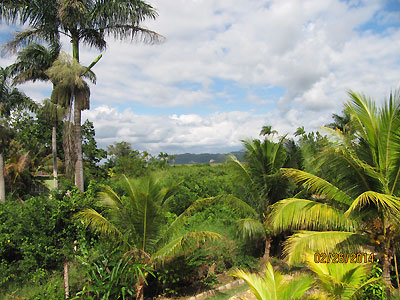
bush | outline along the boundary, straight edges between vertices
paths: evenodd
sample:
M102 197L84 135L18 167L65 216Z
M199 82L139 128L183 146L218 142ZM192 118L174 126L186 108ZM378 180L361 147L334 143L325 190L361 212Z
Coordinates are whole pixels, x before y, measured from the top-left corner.
M233 173L229 164L219 164L217 165L206 165L178 166L162 171L157 174L167 183L178 182L182 182L178 189L178 192L172 197L168 201L169 210L178 215L180 214L195 201L201 198L206 198L226 194L232 194L235 190L235 186L233 178Z
M84 195L75 188L67 187L59 193L54 193L50 198L42 196L31 198L24 202L14 199L0 204L0 271L2 275L0 281L0 289L4 291L11 282L28 282L41 274L62 269L64 258L72 255L74 251L74 242L88 238L80 223L72 218L75 213L85 207L93 207L96 187L92 184Z
M383 282L375 282L373 283L368 285L363 288L357 296L357 299L370 300L385 300L387 299L385 290L385 286ZM372 278L380 278L382 275L382 270L380 267L379 260L378 260L374 262L370 275L365 279L368 280Z

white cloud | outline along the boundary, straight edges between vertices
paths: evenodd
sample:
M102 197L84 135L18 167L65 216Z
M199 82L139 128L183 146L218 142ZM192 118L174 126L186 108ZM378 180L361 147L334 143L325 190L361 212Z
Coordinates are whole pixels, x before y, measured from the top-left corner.
M83 113L83 120L88 119L93 122L96 130L96 138L100 146L104 147L114 142L125 141L132 143L133 148L150 151L154 154L164 151L171 153L219 151L222 152L229 151L240 148L240 140L251 136L256 137L261 127L264 123L264 116L236 111L225 113L215 113L205 118L195 114L162 116L144 115L136 114L129 109L119 113L116 108L103 105Z
M101 60L94 68L98 78L97 85L92 86L92 102L97 108L86 113L94 123L102 145L120 139L124 139L153 151L173 150L179 153L189 148L198 153L202 149L219 149L240 145L239 139L257 135L262 125L271 124L281 133L288 133L303 125L309 130L330 122L330 114L340 112L348 89L364 92L382 100L389 90L399 86L400 32L399 27L390 27L381 32L359 30L362 26L373 18L382 26L386 17L393 18L399 12L383 12L384 1L376 0L354 1L324 0L247 0L178 0L174 1L152 0L152 5L158 9L159 16L156 20L148 22L144 25L168 38L163 44L156 45L111 41ZM210 111L225 104L216 101L222 95L230 98L229 84L250 91L230 100L230 104L243 104L247 113ZM156 115L141 115L133 113L137 104L148 107L185 109L186 114ZM44 85L24 85L24 90L38 99L50 94ZM285 91L276 97L262 96L252 90L259 88L264 89L269 87L280 87ZM81 47L81 62L87 65L99 54L96 50ZM259 114L262 104L270 109L263 119ZM209 110L209 116L194 110L201 105ZM132 109L120 113L114 108L121 104ZM70 41L64 38L65 49L71 53ZM215 87L215 78L226 85ZM184 84L188 82L195 83L191 87ZM7 29L0 27L0 33ZM278 97L278 103L272 108Z

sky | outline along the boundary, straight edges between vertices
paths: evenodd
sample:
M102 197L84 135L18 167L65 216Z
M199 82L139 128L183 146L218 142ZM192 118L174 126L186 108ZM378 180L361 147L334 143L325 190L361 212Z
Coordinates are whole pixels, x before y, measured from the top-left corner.
M91 109L82 113L82 122L87 119L94 123L97 143L103 148L115 142L126 141L132 143L132 148L157 154L161 151L171 154L189 153L222 153L239 150L243 139L258 138L262 126L269 125L281 134L292 136L298 127L304 126L306 131L312 131L332 121L331 115L342 111L349 90L366 94L380 103L386 99L391 91L400 87L400 0L245 0L147 0L158 12L156 20L146 21L143 26L165 36L165 42L151 45L135 41L116 41L110 38L103 56L93 70L97 76L97 84L91 86ZM19 86L27 95L39 102L51 94L51 84L34 82ZM88 65L101 53L97 50L81 46L80 60L83 65ZM17 27L1 23L0 28L0 42L11 38ZM10 65L16 57L0 57L0 66ZM65 37L62 49L72 54L70 42Z

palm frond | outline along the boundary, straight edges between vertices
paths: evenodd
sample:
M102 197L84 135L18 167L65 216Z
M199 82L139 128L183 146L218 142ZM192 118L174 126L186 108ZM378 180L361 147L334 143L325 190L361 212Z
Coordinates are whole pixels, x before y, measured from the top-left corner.
M213 232L205 231L193 231L195 232L190 232L183 235L173 240L152 255L152 261L155 262L161 263L165 260L181 252L189 252L193 250L208 241L214 241L223 237L217 233Z
M84 209L84 210L74 215L74 218L80 219L85 226L94 232L98 233L104 236L114 238L123 238L122 234L117 227L108 220L103 216L93 209Z
M253 273L249 273L242 270L237 270L232 273L232 276L240 278L246 281L257 300L294 300L299 299L304 296L305 292L311 287L315 280L310 276L308 275L295 278L288 282L280 272L274 271L271 264L267 263L264 277Z
M98 196L103 205L107 207L119 210L123 207L123 203L120 197L111 187L107 185L103 185L102 187L102 191L98 193Z
M328 253L334 250L348 250L360 249L361 246L365 246L367 243L366 237L358 233L339 231L325 231L321 232L315 231L300 231L289 237L285 244L283 253L286 257L289 264L295 264L305 260L305 254L309 252Z
M360 210L364 207L370 207L371 205L375 207L378 211L383 212L383 214L389 217L395 218L395 219L399 220L400 210L400 198L393 196L372 191L367 191L358 196L354 201L345 214L347 216L351 215L357 208Z
M292 279L285 289L283 289L283 291L281 299L286 300L299 299L303 299L304 294L310 289L315 281L315 280L312 276L308 275L302 275L302 276Z
M257 300L273 300L277 299L276 296L277 293L275 280L277 283L283 280L282 275L278 273L275 274L270 263L268 262L264 278L258 275L253 273L249 273L242 270L238 270L232 273L232 276L242 279L247 283Z
M321 203L304 199L288 198L277 202L271 207L271 211L268 217L268 223L275 232L279 232L287 230L342 230L354 232L359 228L357 220L344 215L344 212L334 207Z
M377 148L377 143L379 136L377 121L377 109L374 101L373 101L362 94L358 94L350 90L348 93L352 101L344 105L348 111L355 120L356 120L355 124L357 124L357 132L362 135L360 136L368 141L372 148ZM377 162L377 156L373 159ZM371 153L375 155L377 153Z
M266 230L263 224L258 220L254 219L247 218L245 219L241 219L236 222L238 228L238 232L244 240L252 240L260 238L265 236Z
M230 161L235 168L241 176L245 179L247 185L248 184L250 186L254 184L254 183L249 173L245 167L243 163L238 160L235 155L231 154L229 154L229 157Z
M283 168L282 171L284 175L289 177L293 179L297 183L303 186L309 190L319 195L325 195L327 198L332 199L348 206L353 202L352 198L344 192L332 184L325 180L317 176L300 170L294 169L289 169Z
M370 188L367 183L366 176L367 175L380 181L384 184L385 180L383 175L379 169L379 163L371 165L359 157L359 155L350 141L348 136L344 134L339 130L334 130L330 128L324 127L320 129L325 131L331 143L330 148L334 149L337 154L342 155L345 160L353 167L353 169L364 171L364 172L357 171L357 173L361 178L366 186L366 188ZM375 150L378 151L378 149Z

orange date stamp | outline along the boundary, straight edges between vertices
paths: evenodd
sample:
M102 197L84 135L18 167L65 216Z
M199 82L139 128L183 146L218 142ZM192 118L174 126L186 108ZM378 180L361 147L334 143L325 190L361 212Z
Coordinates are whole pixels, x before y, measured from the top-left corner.
M345 253L339 252L341 253L335 253L315 252L314 255L314 262L317 263L372 263L374 260L374 255L373 253L367 254L369 253Z

